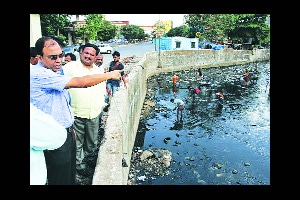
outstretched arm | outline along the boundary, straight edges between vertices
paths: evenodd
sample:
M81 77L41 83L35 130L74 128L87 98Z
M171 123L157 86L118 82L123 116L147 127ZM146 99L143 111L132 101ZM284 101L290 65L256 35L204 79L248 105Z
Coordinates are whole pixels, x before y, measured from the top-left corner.
M74 77L69 81L65 87L66 89L69 88L83 88L90 87L99 83L105 81L109 79L119 80L121 76L121 72L125 71L124 70L124 69L122 70L116 70L101 74L85 75L87 76L79 77Z

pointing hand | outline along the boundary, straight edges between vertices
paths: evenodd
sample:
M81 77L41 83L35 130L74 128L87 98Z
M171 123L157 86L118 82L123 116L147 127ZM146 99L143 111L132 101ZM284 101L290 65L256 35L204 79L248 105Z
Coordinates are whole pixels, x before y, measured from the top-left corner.
M124 69L120 70L116 70L109 72L111 76L111 79L118 80L120 80L121 76L121 72L125 71L124 70Z

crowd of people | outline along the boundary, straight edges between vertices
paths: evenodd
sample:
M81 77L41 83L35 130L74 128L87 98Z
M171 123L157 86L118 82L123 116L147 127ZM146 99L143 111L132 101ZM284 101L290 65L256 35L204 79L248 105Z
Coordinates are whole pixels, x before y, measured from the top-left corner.
M30 123L35 125L30 129L30 185L76 185L76 173L85 167L82 161L84 157L95 148L98 140L99 119L105 104L105 97L108 91L106 86L110 83L114 81L114 89L109 89L109 93L118 89L115 86L120 86L121 77L124 76L124 66L119 60L120 56L120 52L113 52L113 58L112 65L114 69L105 72L102 66L100 51L98 46L89 43L81 45L80 56L80 60L73 60L70 54L70 60L63 64L64 59L66 58L63 52L64 43L57 37L41 37L35 42L35 47L30 49L30 101L31 109L37 112L45 114L49 120L42 121L42 117L38 120L34 117L30 117ZM115 69L114 64L118 64ZM52 135L46 137L45 134Z
M204 80L204 76L201 69L202 68L198 68L199 80L200 81L198 86L196 87L188 86L188 88L187 88L190 95L193 103L196 101L196 97L201 91L201 85L202 85L201 81ZM177 107L177 121L182 121L184 106L184 101L178 98L174 99L173 98L169 100L176 105L175 106L174 111ZM175 74L172 76L173 90L174 97L176 97L176 94L178 90L179 84L179 78L178 74ZM216 100L218 106L223 105L224 101L224 96L221 92L217 92L215 93L217 100L217 102Z

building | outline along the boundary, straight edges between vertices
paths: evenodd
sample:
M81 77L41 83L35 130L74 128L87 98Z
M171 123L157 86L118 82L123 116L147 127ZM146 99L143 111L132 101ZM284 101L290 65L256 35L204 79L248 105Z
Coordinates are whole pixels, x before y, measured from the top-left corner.
M160 29L160 27L163 27L163 32L165 33L169 32L169 30L173 28L173 21L171 20L163 21L159 21L159 20L154 24L153 28L155 31Z
M35 45L36 40L42 36L40 22L40 15L38 14L30 14L30 47L34 47Z
M151 35L152 31L154 30L153 27L154 26L138 26L143 29L145 33Z
M198 48L198 44L199 40L198 38L194 38L176 37L162 37L160 38L156 38L153 40L154 44L159 46L159 50L197 50Z
M108 21L117 26L118 26L119 30L121 26L125 25L129 25L129 21Z
M152 32L158 29L157 28L157 27L162 26L163 28L164 26L162 36L165 32L166 33L171 29L173 28L173 22L172 20L169 20L165 21L158 21L152 26L138 26L143 29L145 33L151 35ZM131 23L128 21L108 21L111 22L113 24L118 26L119 28L124 25L128 25Z

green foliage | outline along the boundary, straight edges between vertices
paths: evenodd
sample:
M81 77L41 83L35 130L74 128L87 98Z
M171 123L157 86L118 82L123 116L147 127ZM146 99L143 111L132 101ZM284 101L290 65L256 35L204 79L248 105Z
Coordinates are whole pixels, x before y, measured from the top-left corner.
M85 16L85 26L78 28L74 29L75 31L72 36L73 36L73 43L78 42L74 39L80 39L85 41L85 43L91 40L96 40L105 41L110 39L116 36L117 26L116 26L105 20L103 14L90 14ZM58 36L65 41L68 37L68 33L69 29L65 29L65 27L73 27L71 20L71 15L65 14L40 14L41 27L42 31L42 35L53 35Z
M212 42L224 41L230 39L244 42L251 37L254 45L270 44L270 25L266 23L266 19L271 17L269 14L189 14L185 16L185 25L178 27L172 28L169 32L165 33L165 27L161 25L157 24L151 34L153 38L158 34L155 32L163 32L163 35L169 37L178 36L191 38L198 37L200 41L214 41ZM125 25L120 28L105 20L103 14L88 14L85 21L86 25L81 28L76 28L72 36L75 39L84 39L86 43L91 40L96 40L105 41L117 37L119 38L123 35L125 39L129 40L136 39L142 39L149 36L138 26L134 25ZM67 14L40 14L42 35L52 35L57 36L66 41L68 37L68 27L72 28L71 15Z
M268 24L266 24L266 19L271 16L267 14L190 14L185 16L186 23L190 28L190 34L195 36L197 32L199 32L198 36L200 41L204 40L217 42L218 41L225 41L228 37L234 39L241 41L245 41L250 38L253 38L253 43L257 44L262 43L270 43L270 28Z
M238 15L235 23L235 27L232 31L228 33L228 36L233 38L237 38L245 42L246 38L251 38L253 39L253 43L257 45L265 42L269 42L269 40L270 28L268 24L266 24L266 20L268 15L264 14L244 14L242 15Z
M139 39L144 39L146 35L145 34L143 29L138 26L134 25L126 25L122 26L120 30L120 34L124 36L124 38L128 40Z
M65 39L67 35L67 33L64 29L64 27L72 26L70 20L71 16L67 14L40 14L41 29L42 33L43 36L47 36L51 35L54 36L58 36L62 39Z
M170 31L166 33L166 36L169 37L177 37L175 36L182 37L186 37L191 38L189 27L188 27L184 25L170 29Z
M102 28L104 22L103 18L105 17L101 14L90 14L86 16L86 21L85 19L86 24L83 28L85 36L85 39L86 41L95 40L97 39L97 35L98 31Z
M100 29L98 30L97 35L97 39L100 41L106 41L113 38L117 35L118 27L110 22L105 20L104 20Z

